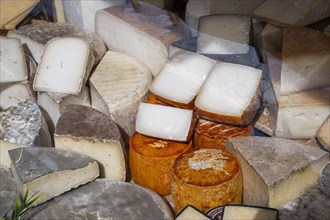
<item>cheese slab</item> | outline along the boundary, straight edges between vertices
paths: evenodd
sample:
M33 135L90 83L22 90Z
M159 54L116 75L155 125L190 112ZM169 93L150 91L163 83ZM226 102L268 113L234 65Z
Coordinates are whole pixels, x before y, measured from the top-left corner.
M22 83L18 82L20 83L11 83L1 84L0 87L0 110L2 110L18 104L19 103L24 101L28 99L33 99L32 96L31 91L29 87L26 83Z
M276 209L264 207L251 206L233 205L225 205L224 208L223 213L222 220L240 220L244 219L259 220L266 220L264 219L271 220L278 220L279 211Z
M330 163L328 163L322 170L320 177L320 190L327 195L330 196Z
M329 155L321 149L298 143L287 139L264 137L240 137L228 139L226 149L235 154L242 168L243 182L243 204L279 208L302 195L313 187L318 184L319 175L322 169L329 160Z
M318 140L326 150L330 151L330 116L328 116L325 121L324 121L320 127L321 128L318 128L316 132L316 136Z
M135 58L120 52L108 51L94 72L89 81L90 83L90 87L92 107L110 116L129 137L135 132L135 118L139 103L147 93L152 79L152 75L146 66Z
M66 105L61 111L61 115L59 119L54 133L55 147L58 148L62 148L74 151L89 156L98 161L100 168L100 177L124 181L126 178L126 171L127 167L126 162L127 159L125 150L120 132L114 121L108 116L96 110L86 106L76 105Z
M173 219L178 220L209 220L211 219L202 212L194 207L190 205L188 205Z
M161 197L152 191L137 185L119 181L103 179L98 179L94 181L69 192L59 197L45 205L42 211L31 216L31 219L75 219L80 218L95 219L141 219L152 220L156 219L163 220L169 220L173 219L172 213L167 205Z
M0 212L0 216L6 216L10 212L13 207L15 200L17 192L16 184L11 171L8 167L1 165L0 166L0 175L1 179L0 184L0 208L1 206Z
M99 170L97 162L91 158L85 155L66 150L62 150L46 147L25 147L14 149L9 151L9 155L12 162L12 171L15 179L18 183L20 192L25 192L28 188L30 195L41 195L34 205L40 204L76 187L94 180L99 174Z
M153 76L156 76L166 61L168 56L167 49L171 43L182 38L186 35L188 35L181 20L178 25L174 25L166 11L152 5L145 3L140 3L140 12L136 12L132 6L128 4L121 6L116 6L107 8L97 11L95 21L96 32L103 40L109 50L117 51L125 53L136 58L146 65L148 66ZM133 38L130 36L136 36Z

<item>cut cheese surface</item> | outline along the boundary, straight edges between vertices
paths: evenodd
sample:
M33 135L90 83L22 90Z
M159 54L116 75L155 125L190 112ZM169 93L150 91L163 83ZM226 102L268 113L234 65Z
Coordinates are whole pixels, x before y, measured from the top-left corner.
M223 213L222 220L240 220L244 219L263 220L277 220L279 214L278 210L265 207L246 206L232 205L225 205L224 208Z
M175 220L210 220L210 218L208 217L203 213L199 210L192 206L188 205L175 217Z
M2 110L18 104L19 103L24 101L28 99L32 99L32 96L31 91L29 87L26 83L9 83L7 84L1 84L0 87L0 111L2 108Z
M328 116L325 121L324 121L320 127L321 128L318 128L316 132L316 136L319 141L322 145L323 147L329 151L330 151L330 116Z
M12 173L10 169L2 165L0 165L0 175L1 179L0 184L0 208L1 206L0 212L0 216L6 216L6 214L10 212L14 205L17 192L17 189L15 185L15 181L13 177Z

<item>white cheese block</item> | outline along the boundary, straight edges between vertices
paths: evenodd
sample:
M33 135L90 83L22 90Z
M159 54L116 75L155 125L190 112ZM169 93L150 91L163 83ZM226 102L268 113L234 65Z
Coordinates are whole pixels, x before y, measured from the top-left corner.
M224 208L223 213L222 220L240 220L244 219L249 220L278 220L278 217L279 213L277 209L275 209L264 207L249 206L235 205L225 205Z
M164 99L175 106L188 108L193 107L195 98L209 73L215 64L214 60L198 54L186 51L176 52L171 58L170 61L165 64L158 75L154 79L150 86L150 91L157 96L160 100Z
M181 211L180 212L175 218L175 220L210 220L210 218L208 217L203 213L201 211L190 205L188 205Z
M319 128L318 128L316 132L316 136L318 140L322 145L323 147L329 151L330 151L330 115L329 115Z
M139 106L136 118L136 131L140 133L145 135L163 139L178 141L190 141L192 134L196 124L196 119L193 111L191 110L172 107L154 104L145 103L141 102Z
M197 96L195 103L195 107L198 115L207 119L219 122L240 125L248 125L253 119L257 111L260 107L260 83L262 75L262 71L254 68L242 65L227 63L217 63L206 80Z
M19 82L27 82L28 75L25 57L22 45L19 39L3 37L1 35L0 40L0 46L1 44L0 51L0 83Z
M95 23L96 33L102 38L109 50L117 51L125 53L138 59L143 63L146 64L154 76L156 76L166 61L168 56L167 49L171 43L184 37L186 31L181 20L178 25L174 25L166 11L149 4L141 3L140 6L140 12L136 12L131 5L116 6L97 11Z
M266 25L262 31L261 34L261 49L268 53L281 53L282 51L283 32L283 28L281 27L275 26L270 24L266 24Z
M17 105L18 103L26 100L27 99L32 99L32 96L31 91L29 87L26 83L9 83L7 84L1 84L0 87L0 111L2 108L2 110L7 108L11 106Z
M330 5L328 0L288 0L284 1L272 0L268 0L254 11L254 16L255 15L257 19L264 21L271 24L282 26L286 24L301 26L305 26L312 23L322 20L330 15Z
M293 141L279 138L261 137L240 137L238 138L232 138L228 139L226 149L234 153L241 165L243 178L243 204L279 208L288 202L293 200L317 185L321 170L329 160L329 155L324 151L318 148L306 145Z
M120 127L129 136L133 134L135 130L135 118L139 103L147 93L152 79L152 76L148 68L142 63L135 58L119 52L108 51L98 66L89 80L90 84L92 107L110 116Z
M288 25L284 27L283 42L283 60L281 74L281 94L284 95L306 91L330 86L330 79L329 75L330 65L330 37L324 34L314 30L302 27L290 26Z
M60 118L59 118L54 135L55 145L56 148L63 148L87 155L98 161L100 168L100 177L117 180L125 181L126 177L126 154L121 135L117 126L113 120L108 116L96 110L89 107L77 105L67 105L62 109Z
M17 195L17 190L14 178L10 169L2 165L0 165L0 175L1 179L0 184L0 207L1 207L0 211L0 215L1 217L10 215L11 211L15 203L16 193Z
M137 185L119 181L103 179L98 179L94 181L69 192L57 198L56 202L50 201L46 203L44 208L34 215L31 219L112 219L127 219L172 220L173 218L170 208L160 196L152 191Z
M207 54L246 54L249 50L250 33L251 25L251 18L246 16L232 15L207 15L199 18L199 24L198 29L199 33L197 43L197 52Z

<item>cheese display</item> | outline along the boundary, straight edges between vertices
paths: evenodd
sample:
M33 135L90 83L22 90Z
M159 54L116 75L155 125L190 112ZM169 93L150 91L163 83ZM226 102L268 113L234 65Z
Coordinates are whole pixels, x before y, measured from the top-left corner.
M22 45L20 40L18 39L4 37L0 37L0 46L1 44L0 53L0 83L19 82L27 82L28 75L26 62Z
M2 217L7 215L5 214L9 214L14 204L17 192L17 190L15 186L15 181L13 177L12 173L10 169L2 165L0 165L0 175L1 179L0 184L0 208L1 206L0 212L0 216Z
M98 179L94 181L69 192L57 198L56 202L50 201L46 203L43 209L30 217L30 219L95 219L123 219L168 220L172 220L173 218L171 211L165 202L160 196L153 192L140 186L124 182L104 179Z
M107 8L97 11L95 21L95 25L96 33L102 38L109 50L117 51L125 53L136 58L148 66L153 75L156 76L166 61L168 56L167 49L171 43L180 39L189 34L189 32L181 22L177 25L173 24L167 12L155 6L144 3L140 3L140 12L136 12L134 8L130 5L116 6ZM130 36L136 36L133 38Z
M203 119L199 119L195 129L194 136L193 135L194 143L194 149L207 148L211 148L220 149L224 150L228 138L232 137L249 136L254 136L254 129L253 124L244 127L242 126L234 126L226 124L219 123Z
M40 198L33 204L36 205L42 203L81 185L94 180L99 174L99 169L96 161L87 156L66 150L62 150L46 147L24 147L15 149L9 151L9 155L12 162L12 170L14 177L17 182L21 194L23 194L28 188L30 195L40 195Z
M172 107L154 104L145 103L141 102L139 106L136 118L136 131L142 134L153 137L167 140L180 141L186 142L190 140L196 124L196 118L194 112L191 110Z
M166 63L158 74L152 82L150 86L150 91L159 99L178 107L192 109L194 105L194 100L206 78L209 73L213 67L215 63L213 60L195 53L181 51L176 53L171 57L170 61Z
M192 142L184 143L177 142L173 141L166 141L161 139L149 137L143 135L136 132L130 139L130 151L129 149L130 167L131 173L134 183L138 184L144 187L149 188L161 195L168 195L171 193L172 177L172 168L175 160L181 155L192 149Z
M251 18L246 16L230 15L210 15L208 16L204 16L199 18L199 22L198 31L199 31L197 44L197 53L214 54L246 54L249 50L250 35L251 23Z
M10 107L0 112L0 136L1 164L10 167L11 162L8 153L9 150L17 148L34 144L41 145L39 144L44 144L44 146L51 146L51 139L47 127L44 127L44 123L42 114L36 103L30 99L25 100L27 101L20 102L19 104Z
M261 33L261 47L265 52L272 53L281 53L282 51L283 33L283 29L282 27L274 26L276 25L267 24L264 28Z
M210 220L210 218L208 217L203 213L199 210L192 206L188 205L173 219L178 220Z
M204 212L208 211L209 209L227 204L240 204L242 199L242 177L239 163L235 156L230 153L216 149L202 149L181 155L175 162L173 169L173 183L172 194L176 212L178 212L183 209L186 205L192 205Z
M96 110L86 106L76 105L68 105L63 108L54 133L55 147L67 149L89 156L98 161L100 168L100 177L124 181L126 178L126 168L127 168L123 141L118 128L114 121L108 116Z
M195 108L197 113L200 117L222 123L226 123L236 125L246 125L250 124L261 105L260 100L260 83L262 75L262 71L251 67L241 65L228 63L217 63L206 80L197 96L195 103Z
M24 101L28 99L32 99L32 96L31 91L29 87L26 83L7 83L5 84L1 84L0 89L0 111L2 108L2 110L18 104L19 103Z
M251 220L278 220L278 217L279 213L277 209L275 209L264 207L250 206L230 205L225 205L224 208L223 213L222 220L240 220L244 219Z
M329 160L329 155L320 149L289 140L279 138L261 137L238 137L228 139L226 149L235 154L240 163L242 169L243 183L243 204L248 205L265 206L275 208L280 208L288 202L297 198L309 190L318 183L319 175L321 170Z
M283 60L281 74L281 95L285 95L309 90L318 89L330 86L330 79L329 75L330 63L330 37L324 34L314 30L302 27L290 26L288 25L284 27L283 42Z
M253 12L257 19L264 21L268 23L280 26L284 26L286 24L301 26L305 26L312 23L319 21L329 16L330 12L330 3L326 0L301 0L303 1L290 0L283 2L275 0L268 0Z
M322 145L323 147L329 151L330 151L330 114L327 118L317 130L316 132L316 136L318 140Z

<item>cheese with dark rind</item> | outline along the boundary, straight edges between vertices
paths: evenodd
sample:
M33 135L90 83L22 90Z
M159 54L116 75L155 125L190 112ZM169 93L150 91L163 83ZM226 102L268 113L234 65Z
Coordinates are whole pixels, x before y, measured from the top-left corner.
M320 190L328 196L330 197L330 163L328 163L322 170L321 174L320 175Z
M7 215L5 214L11 214L10 212L14 205L16 196L18 192L18 189L16 188L16 184L12 174L11 170L5 166L1 165L0 166L0 179L1 177L0 186L0 208L1 206L0 212L0 216L2 217Z
M318 140L322 145L323 147L329 151L330 151L330 114L325 121L322 124L316 132L316 136Z
M194 207L190 205L188 205L173 219L176 220L209 220L211 219L202 212Z

